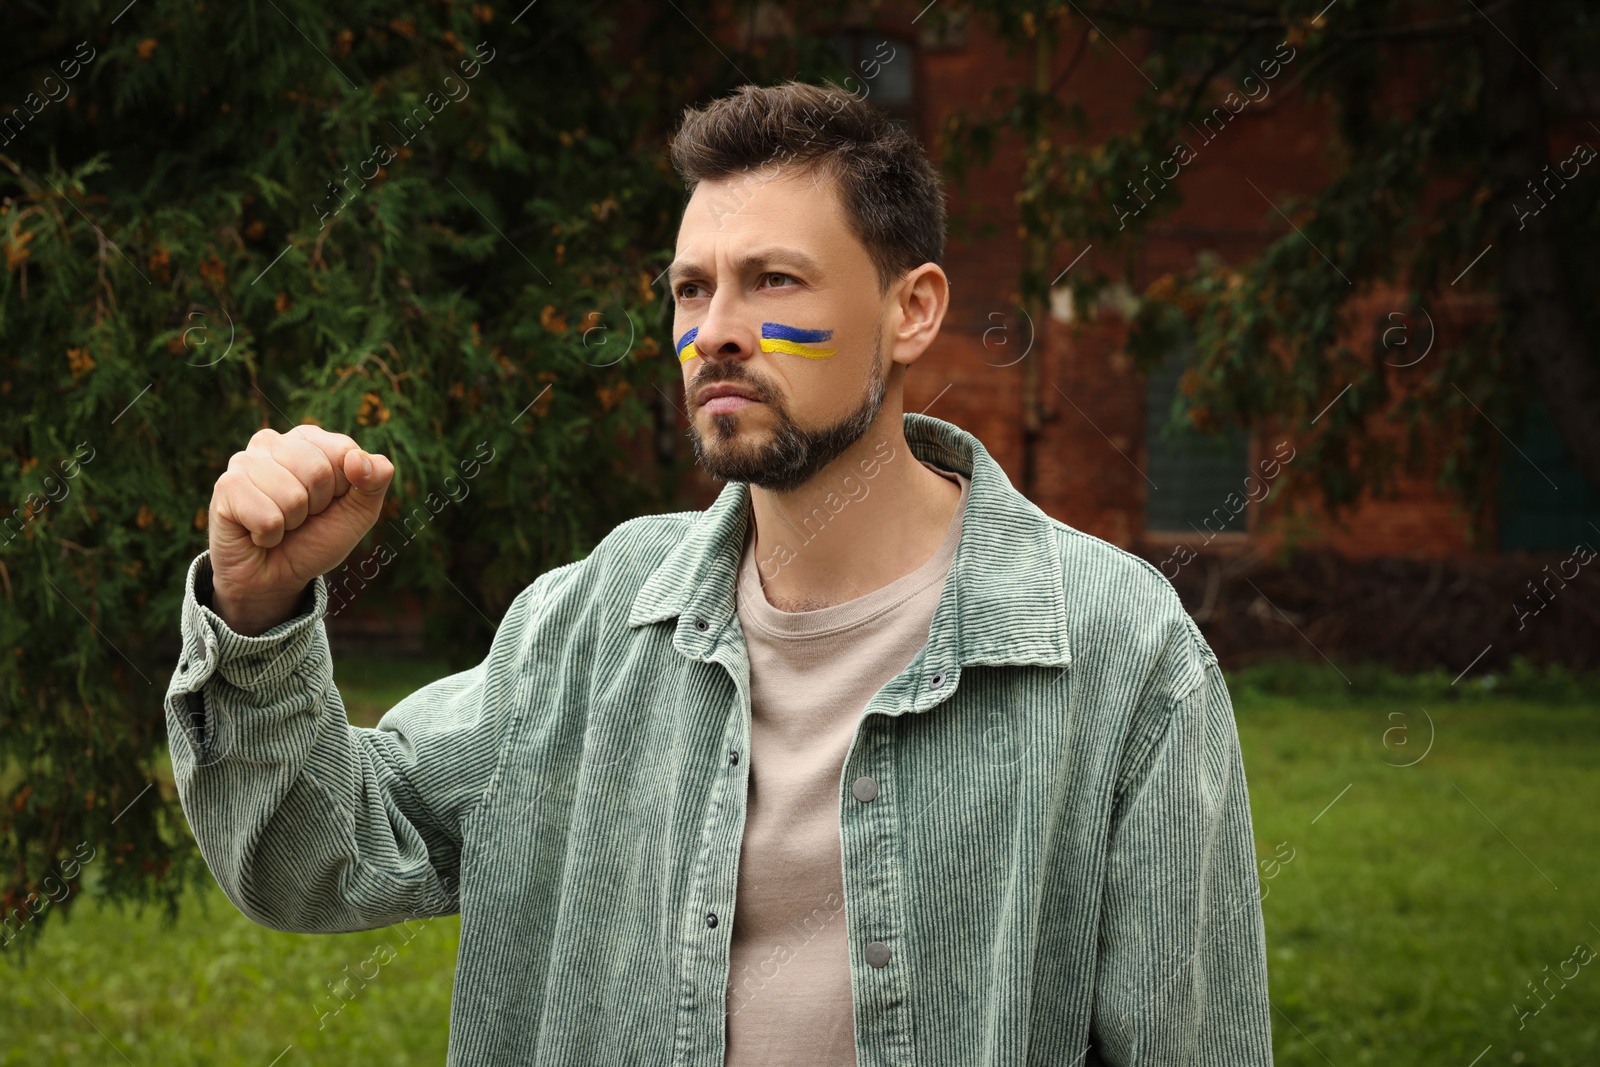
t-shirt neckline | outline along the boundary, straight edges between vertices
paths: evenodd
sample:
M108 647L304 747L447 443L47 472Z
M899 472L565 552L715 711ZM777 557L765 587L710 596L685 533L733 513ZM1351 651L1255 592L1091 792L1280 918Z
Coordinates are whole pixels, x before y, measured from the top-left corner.
M739 570L739 613L771 636L790 639L823 637L860 625L923 591L928 585L943 578L952 563L959 540L970 490L970 478L959 472L947 470L919 458L925 467L958 483L962 491L957 509L943 540L932 556L917 568L886 585L844 602L809 611L789 612L777 608L767 600L754 559L754 523L749 524Z

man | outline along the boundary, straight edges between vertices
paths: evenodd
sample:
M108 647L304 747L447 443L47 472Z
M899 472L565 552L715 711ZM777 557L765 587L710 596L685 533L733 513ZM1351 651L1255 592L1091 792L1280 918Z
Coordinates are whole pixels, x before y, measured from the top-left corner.
M708 511L638 517L619 526L584 559L542 574L514 600L482 664L410 694L370 729L349 726L331 676L325 579L374 523L394 467L347 437L309 426L258 433L216 484L208 550L192 565L183 614L184 654L166 700L177 784L201 850L229 898L254 921L287 931L355 931L460 910L463 930L451 1012L450 1064L822 1065L1252 1065L1272 1062L1264 939L1248 796L1229 696L1213 653L1156 567L1051 518L1016 492L979 440L947 422L902 411L905 373L935 338L948 304L940 182L917 143L874 109L835 88L795 84L742 90L686 116L671 153L690 190L671 270L675 339L698 462L729 483Z

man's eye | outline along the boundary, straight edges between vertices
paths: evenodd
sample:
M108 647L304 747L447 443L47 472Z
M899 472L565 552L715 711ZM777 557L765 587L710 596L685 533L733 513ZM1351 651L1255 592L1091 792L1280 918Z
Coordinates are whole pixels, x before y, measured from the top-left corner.
M686 290L696 289L700 287L694 283L684 283L678 287L677 292L678 299L685 299L690 294L686 294Z
M762 276L767 279L780 278L794 280L792 276L779 272L767 272ZM772 286L775 287L785 287L783 286Z

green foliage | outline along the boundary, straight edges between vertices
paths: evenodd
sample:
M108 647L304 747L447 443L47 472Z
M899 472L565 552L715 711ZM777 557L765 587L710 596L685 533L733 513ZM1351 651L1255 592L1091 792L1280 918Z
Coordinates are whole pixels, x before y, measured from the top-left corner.
M211 485L255 431L313 420L392 457L398 470L388 517L349 560L368 560L379 541L395 549L373 582L425 596L432 644L441 660L484 645L508 601L540 572L583 555L620 520L682 505L670 495L690 457L670 447L681 371L670 357L671 308L655 278L671 257L684 192L664 153L678 114L670 103L721 95L747 78L770 82L797 68L789 56L721 63L702 35L714 9L701 1L635 11L625 22L605 8L434 2L405 9L363 0L235 4L146 0L12 9L0 125L0 238L8 254L0 295L0 598L0 912L43 900L41 878L83 841L95 850L100 893L175 906L188 880L205 877L173 797L148 787L166 739L161 697L176 657L183 572L204 544ZM24 926L29 938L71 902Z

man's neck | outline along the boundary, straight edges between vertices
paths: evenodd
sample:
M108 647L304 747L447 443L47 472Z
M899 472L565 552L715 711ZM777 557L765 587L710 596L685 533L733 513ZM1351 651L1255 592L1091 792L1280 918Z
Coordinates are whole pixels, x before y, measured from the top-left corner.
M813 610L851 600L887 585L928 562L943 542L961 499L960 486L923 466L905 441L901 417L881 417L865 435L806 484L787 494L777 494L752 485L750 495L755 527L755 559L768 603L784 611Z

